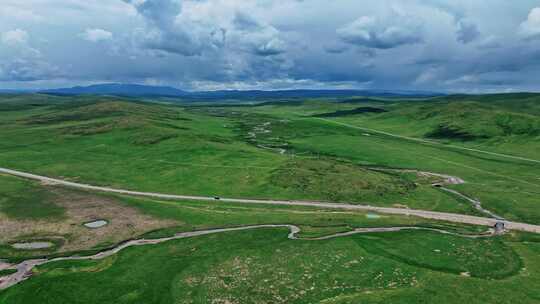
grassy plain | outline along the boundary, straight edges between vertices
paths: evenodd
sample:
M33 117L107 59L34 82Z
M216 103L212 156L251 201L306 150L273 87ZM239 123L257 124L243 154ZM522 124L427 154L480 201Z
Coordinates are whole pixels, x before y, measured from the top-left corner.
M0 175L0 192L2 195L0 198L0 212L12 218L21 220L60 219L63 217L65 212L63 208L52 203L52 195L40 187L34 187L31 182L19 179L11 178Z
M156 104L111 97L59 97L36 95L0 97L0 166L80 182L143 191L212 196L281 199L304 199L372 204L471 214L478 214L470 203L430 186L430 181L412 174L375 171L371 167L415 169L459 176L467 183L450 187L481 200L484 207L513 220L540 224L540 167L538 163L464 150L455 145L540 160L539 95L510 95L445 97L433 100L385 100L358 98L340 101L309 100L253 105L216 105ZM485 239L474 239L425 231L412 231L359 235L322 241L288 240L284 229L262 229L198 237L127 249L105 260L51 263L40 267L31 279L0 293L0 303L460 303L538 303L540 284L540 239L535 235L516 233ZM181 231L260 224L294 224L302 227L302 237L316 237L363 227L413 226L434 227L466 234L481 232L481 228L405 217L294 207L168 201L91 193L0 176L0 258L16 260L31 257L96 252L130 238L168 236ZM55 241L55 247L42 251L13 250L10 243L37 239ZM89 230L81 224L98 218L110 221L105 229ZM375 130L432 141L427 143L379 133Z
M0 303L101 303L105 302L126 303L375 303L441 302L446 303L535 303L539 300L537 292L540 282L539 256L540 248L537 243L516 243L502 239L474 240L428 232L410 232L361 235L324 241L288 241L285 229L262 229L255 231L236 232L175 241L158 245L131 248L103 261L60 262L40 267L36 276L15 288L0 293Z
M456 148L464 147L540 160L540 130L538 126L540 111L540 96L524 94L481 97L468 97L476 101L461 98L421 101L384 101L363 99L359 102L349 101L345 103L304 102L300 104L264 105L251 110L261 114L288 117L287 127L277 128L272 137L279 137L297 152L314 156L327 156L348 161L361 166L381 166L423 170L459 176L465 180L465 184L453 186L457 190L481 200L484 206L507 218L535 223L540 222L540 214L537 207L540 202L540 163L503 157ZM349 108L374 107L383 109L387 112L350 114L321 118L321 113L335 113ZM438 138L431 137L443 125L447 128L446 124L455 131L448 134L439 134ZM432 142L424 142L386 135L376 131L388 132L400 136L408 136ZM309 133L299 136L286 130L304 129Z
M174 107L113 100L77 101L60 99L59 104L34 111L25 108L20 111L10 108L9 115L2 116L0 123L4 126L0 132L0 163L6 167L88 183L138 190L182 194L261 198L308 199L331 201L366 202L378 205L401 205L432 210L474 213L474 209L451 196L397 175L371 171L348 159L311 153L307 155L294 153L296 147L278 148L280 133L285 133L299 140L322 136L356 136L356 131L348 128L300 119L289 124L282 117L254 113L248 108L210 108Z
M262 224L295 224L302 228L301 236L315 237L365 227L420 226L438 228L467 234L482 232L485 228L449 224L412 217L381 215L369 217L367 212L350 212L339 210L326 210L283 206L228 204L219 204L212 202L169 201L113 195L103 195L53 186L44 186L12 177L0 176L0 180L5 184L20 182L26 184L29 193L40 192L48 195L28 198L36 203L38 211L50 205L63 208L65 214L60 218L22 219L18 216L0 213L0 230L4 232L0 237L0 259L4 258L18 260L23 258L80 253L87 254L111 247L127 239L143 237L154 238L170 236L178 232L192 231L196 230ZM10 244L16 242L27 242L36 240L53 242L56 246L41 250L18 250L11 248ZM109 224L102 229L89 229L82 225L87 222L98 219L106 220ZM6 188L4 192L8 195L18 190ZM27 201L20 201L16 204L25 204ZM24 205L20 209L25 210Z

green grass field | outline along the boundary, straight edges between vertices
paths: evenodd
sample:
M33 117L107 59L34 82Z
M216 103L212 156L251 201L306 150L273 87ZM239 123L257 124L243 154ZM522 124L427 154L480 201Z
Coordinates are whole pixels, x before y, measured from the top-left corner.
M263 198L308 199L331 201L366 202L382 205L405 204L415 207L443 211L474 212L471 208L448 195L399 177L367 170L349 159L321 156L313 160L313 155L299 156L290 153L280 154L272 148L265 148L270 134L278 135L290 128L296 131L289 136L299 139L312 138L313 131L323 136L346 133L354 137L356 132L343 127L333 127L317 121L298 120L292 125L270 125L272 133L260 133L260 139L247 138L252 130L258 128L257 122L265 123L279 121L279 117L241 112L231 109L166 107L154 105L107 101L88 104L84 101L54 106L45 110L15 119L9 115L4 118L5 131L0 131L2 140L0 162L7 167L94 184L139 190L181 194ZM287 183L292 177L296 184Z
M468 201L430 185L436 180L405 172L373 170L377 168L412 169L456 176L465 180L464 184L447 186L480 201L483 207L510 220L540 224L540 208L540 152L540 94L505 94L481 96L454 96L425 100L392 100L357 98L329 101L321 99L263 103L255 105L225 104L221 105L161 104L114 97L58 97L43 95L0 95L0 166L78 182L141 191L188 195L341 202L481 215ZM410 231L364 234L321 241L289 240L285 229L258 229L171 241L157 245L132 247L104 260L59 262L40 266L29 280L0 292L0 303L423 303L540 303L540 237L523 233L477 239L426 231ZM16 261L35 257L94 253L132 238L157 238L194 230L262 224L295 224L302 229L300 237L313 238L364 227L421 226L468 234L483 232L484 228L433 221L413 217L381 215L316 208L160 200L86 192L0 175L0 259ZM15 250L11 243L38 240L53 241L54 247L44 250ZM82 224L99 219L107 220L109 225L93 231Z
M468 183L454 187L481 200L486 207L508 218L536 223L540 221L537 207L540 190L540 163L502 157L459 149L455 147L473 148L495 153L505 153L515 156L540 160L538 124L540 112L538 95L502 95L482 98L478 101L452 100L384 102L369 100L366 105L354 103L328 105L320 102L278 106L274 105L255 107L256 112L288 117L288 126L276 130L293 149L301 153L317 156L323 155L346 160L359 165L417 169L454 175L462 178ZM432 140L428 135L438 130L438 122L449 121L462 127L455 129L462 133L477 134L467 139L450 137L438 140L434 143L427 143L390 136L369 130L388 132L397 135ZM358 108L360 105L383 108L388 112L380 113L364 113L326 118L316 117L321 113L334 113L340 109ZM498 122L497 115L511 117L507 123L518 128L503 132L505 125ZM310 132L299 136L287 131L288 127L294 130L301 129ZM480 125L486 129L475 128Z
M466 226L443 223L412 217L381 215L370 218L366 212L350 212L339 210L324 210L306 207L297 207L262 205L247 206L240 204L218 204L211 202L169 201L113 195L97 195L85 192L36 184L10 177L0 175L0 181L7 185L15 183L25 184L27 193L44 193L48 195L32 197L38 210L47 209L49 205L58 208L64 207L65 214L61 218L49 217L30 220L6 213L2 218L0 227L5 233L0 238L0 257L14 260L51 255L63 255L90 250L88 253L109 248L125 239L141 237L154 238L165 237L180 232L247 225L270 224L294 224L301 227L300 237L317 237L350 230L361 227L417 226L439 228L460 233L473 234L486 230L482 227ZM51 241L57 245L53 248L36 251L18 250L12 248L8 245L17 241L35 241L33 240ZM85 229L82 225L90 220L99 218L109 221L111 227L106 231ZM123 214L130 214L126 226L114 226L125 220ZM5 189L4 193L10 195L19 189ZM126 228L130 229L129 234L117 232ZM89 248L87 238L95 238ZM75 204L66 204L66 202L76 200ZM152 224L148 223L151 217L156 223ZM27 210L23 205L19 212ZM26 202L20 200L16 206ZM96 205L95 201L106 203Z
M61 219L64 213L63 209L55 204L51 203L51 195L39 187L35 187L28 181L0 176L0 193L2 193L0 200L0 212L12 218L24 220L54 219Z
M230 233L171 242L160 245L132 248L106 260L62 263L55 263L39 268L37 276L17 287L0 294L0 303L100 303L104 302L127 303L382 303L438 302L451 303L508 303L515 300L521 303L536 303L539 299L536 291L540 283L538 264L540 249L537 243L528 244L508 242L501 239L482 241L422 232L358 236L324 241L293 241L286 239L286 230L265 229L257 231Z

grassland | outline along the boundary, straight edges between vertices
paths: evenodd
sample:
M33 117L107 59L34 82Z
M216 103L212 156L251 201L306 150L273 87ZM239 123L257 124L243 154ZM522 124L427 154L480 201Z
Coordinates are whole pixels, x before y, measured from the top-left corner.
M384 108L386 112L376 113L365 113L325 118L317 117L324 113L335 113L343 109L359 108L359 104L351 101L344 104L317 102L306 102L302 104L264 105L249 110L260 114L287 117L288 127L273 129L272 137L281 137L293 151L313 156L326 156L349 161L360 166L380 166L415 169L450 174L463 178L467 183L453 187L460 191L481 200L486 207L508 218L536 223L540 221L537 209L540 186L540 163L525 161L465 150L456 147L473 148L498 153L507 153L514 156L540 159L538 151L540 141L536 124L539 120L538 95L503 96L493 96L493 104L484 98L479 101L462 100L458 97L454 100L407 101L393 102L374 100L363 100L360 106ZM429 136L438 130L441 121L448 121L461 126L459 132L475 135L468 139L449 137L442 140L435 140ZM523 124L527 127L514 129L510 132L503 132L497 117L503 114L512 118L506 122L515 125ZM386 135L375 131L379 131L433 141L429 143ZM299 136L286 130L302 129L309 133ZM476 128L479 121L485 129Z
M312 138L314 133L324 136L339 136L344 133L354 137L356 132L345 127L333 127L317 121L297 120L290 124L280 117L236 110L232 108L207 108L175 107L110 100L85 101L57 100L56 105L46 108L40 107L35 112L23 109L26 116L12 109L17 114L3 116L0 124L5 126L0 133L0 162L6 167L88 183L138 190L182 194L259 198L308 199L331 201L366 202L378 205L401 205L432 210L475 213L473 208L449 195L435 190L427 185L415 185L414 181L394 175L371 171L347 159L321 155L313 160L313 153L304 157L289 152L280 154L276 147L280 140L271 136L294 130L290 135L296 138ZM288 184L292 177L296 182L292 185Z
M14 259L45 256L65 252L72 252L103 248L140 235L153 230L171 227L176 225L175 221L157 219L143 213L133 207L126 206L115 197L107 197L56 187L46 186L12 177L0 175L0 183L2 191L3 202L0 206L9 206L9 208L2 208L0 214L0 259L8 258ZM19 250L12 248L11 244L19 242L35 242L38 241L51 242L54 246L39 250ZM86 228L82 224L103 218L109 222L107 226L97 230Z
M170 236L179 232L248 225L292 223L302 228L301 236L316 237L363 227L419 226L439 228L460 233L474 234L483 231L482 227L463 226L436 222L417 218L383 215L378 215L374 218L368 217L369 213L294 207L261 205L249 206L234 204L218 204L211 202L168 201L113 195L103 195L69 189L56 186L46 186L24 181L14 177L0 176L0 181L5 183L24 182L30 193L37 192L47 193L47 196L31 198L39 204L49 203L63 208L65 214L60 218L22 219L18 217L0 213L0 230L4 232L0 237L0 259L20 260L24 258L81 253L86 254L108 248L128 239L143 237L154 238ZM10 244L18 242L38 241L54 242L54 247L41 250L18 250L11 248ZM90 229L83 226L84 223L99 219L106 220L109 224L101 229ZM5 193L10 194L17 190L6 188Z
M28 181L0 176L0 193L2 193L0 200L0 212L12 218L23 220L60 219L64 216L65 210L61 207L52 203L52 195L39 187L35 187Z
M104 302L127 303L363 303L408 303L412 302L477 303L536 303L539 299L535 291L539 286L539 243L514 243L503 239L473 240L424 232L356 236L325 241L292 241L287 239L285 230L266 229L256 231L228 233L166 243L154 246L131 248L103 261L59 262L38 268L39 275L17 287L0 294L0 303L100 303Z
M464 147L540 160L539 95L454 96L430 100L386 100L355 98L342 101L309 100L251 105L163 105L110 97L55 97L42 95L0 96L0 166L85 183L143 191L193 195L345 202L472 214L478 214L470 203L431 186L432 180L412 173L372 170L379 167L421 170L462 177L467 183L448 186L482 202L483 207L511 220L540 224L540 163L459 149ZM453 303L539 303L540 280L540 239L535 235L516 233L485 239L473 239L427 231L408 231L359 235L322 241L289 240L284 229L262 229L250 231L232 232L130 248L104 260L59 262L40 266L32 278L0 293L0 303ZM434 227L466 234L480 233L481 228L405 217L284 206L221 204L214 202L170 201L93 193L35 183L0 174L0 259L17 260L40 256L93 253L132 238L158 238L185 231L259 224L294 224L302 227L301 237L317 237L362 227L417 226ZM13 250L11 242L49 240L56 246L42 251ZM91 230L81 224L101 218L110 222L104 229Z

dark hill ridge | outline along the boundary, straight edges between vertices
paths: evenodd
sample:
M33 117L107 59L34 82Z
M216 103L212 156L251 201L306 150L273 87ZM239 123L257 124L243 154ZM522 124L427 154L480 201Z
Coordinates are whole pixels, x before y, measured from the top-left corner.
M224 99L252 99L275 98L339 98L359 96L371 96L392 98L395 97L427 97L442 96L443 94L430 92L404 91L368 90L309 90L305 89L297 90L274 90L270 91L258 90L230 90L189 92L171 87L140 85L134 84L99 84L87 86L80 86L69 88L62 88L38 91L39 93L55 95L111 95L135 97L147 96L164 97L174 97L190 99L201 99L205 100Z
M185 96L189 93L172 87L158 86L154 86L131 84L96 84L98 85L82 86L78 86L70 88L63 88L39 91L40 93L56 95L109 95L132 96L167 96L176 97Z
M270 91L258 90L248 90L244 91L234 90L210 91L204 92L196 92L190 93L190 96L195 98L212 99L264 98L335 98L339 98L357 96L385 97L389 98L402 97L426 97L443 96L441 94L430 92L404 91L363 90L320 90L301 89L297 90L274 90Z
M347 116L359 114L374 113L383 113L388 111L386 110L381 108L371 107L361 107L356 109L348 110L342 110L334 112L329 113L325 113L314 115L311 116L314 117L325 118L338 117Z

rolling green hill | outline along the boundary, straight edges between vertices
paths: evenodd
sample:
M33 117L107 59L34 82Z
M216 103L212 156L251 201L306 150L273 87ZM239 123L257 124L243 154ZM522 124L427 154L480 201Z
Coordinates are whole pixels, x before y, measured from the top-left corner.
M429 210L486 216L465 199L431 184L444 182L444 174L465 180L445 187L481 202L482 207L510 220L540 224L540 96L535 94L509 94L481 96L449 96L427 99L393 99L359 98L340 100L310 99L289 101L268 100L258 104L166 104L144 100L99 96L62 97L39 95L0 95L0 166L76 182L140 191L219 197L326 201ZM164 200L101 194L0 175L0 260L17 261L45 256L88 255L113 247L129 239L168 237L180 232L261 224L293 224L301 227L300 238L315 238L367 227L397 227L410 226L441 229L450 233L420 230L362 234L325 240L289 240L285 229L272 228L207 235L144 246L130 247L102 260L61 261L38 266L31 278L0 293L0 303L345 303L510 303L537 303L540 284L539 236L515 232L484 238L466 237L484 232L483 227L454 224L408 216L303 207ZM51 242L50 249L22 250L11 247L15 242ZM104 219L108 225L92 231L83 224Z

